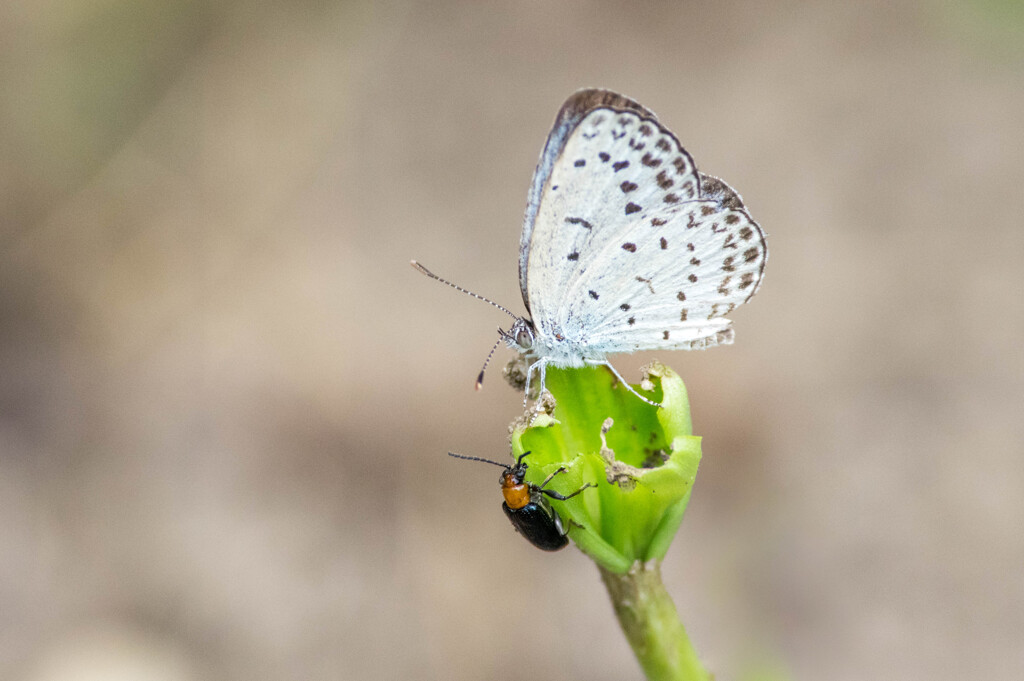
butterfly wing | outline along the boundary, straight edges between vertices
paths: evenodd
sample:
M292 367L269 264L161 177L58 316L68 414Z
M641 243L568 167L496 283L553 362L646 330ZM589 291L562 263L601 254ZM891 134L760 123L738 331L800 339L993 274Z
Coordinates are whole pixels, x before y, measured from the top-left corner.
M766 252L763 234L743 208L738 196L723 181L700 174L702 198L681 203L679 210L661 213L666 224L656 226L646 223L627 230L621 241L608 243L601 255L602 265L580 273L565 298L582 304L568 304L557 318L569 337L583 337L586 344L603 353L629 352L646 349L683 349L704 348L732 342L731 322L724 317L751 298L761 282ZM597 302L611 295L609 304L587 307L591 290L598 294ZM577 322L586 318L585 328Z
M560 159L568 139L585 117L596 109L605 108L612 110L633 111L649 119L656 119L654 114L633 100L613 92L604 90L586 89L574 93L561 107L541 154L530 187L520 246L519 271L521 291L525 305L530 309L531 302L528 293L528 264L533 233L541 206L542 198L550 188L549 180L554 166Z
M738 195L722 181L699 173L675 137L641 106L620 106L603 91L585 91L571 97L557 119L534 178L521 250L521 286L540 337L565 339L593 356L647 349L687 349L731 342L732 333L725 315L750 298L760 285L767 253L763 232L747 213Z

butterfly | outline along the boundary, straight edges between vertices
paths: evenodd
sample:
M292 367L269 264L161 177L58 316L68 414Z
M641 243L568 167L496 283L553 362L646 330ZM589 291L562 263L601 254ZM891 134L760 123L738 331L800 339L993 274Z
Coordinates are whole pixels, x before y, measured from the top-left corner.
M727 315L751 298L761 285L767 256L766 236L744 207L741 197L723 181L698 171L691 156L650 110L622 95L607 90L587 89L576 92L563 104L545 143L530 187L519 252L519 281L528 316L524 317L438 277L415 261L411 264L425 274L498 307L515 319L508 331L499 329L499 339L528 357L527 394L534 371L538 374L543 395L546 367L607 366L621 382L645 402L654 403L634 390L606 359L609 355L647 350L702 349L733 342L733 329Z

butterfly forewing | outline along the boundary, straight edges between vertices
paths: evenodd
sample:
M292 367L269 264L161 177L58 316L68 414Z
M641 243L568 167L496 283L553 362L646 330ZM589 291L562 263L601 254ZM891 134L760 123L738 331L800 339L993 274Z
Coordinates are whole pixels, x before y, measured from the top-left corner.
M750 298L760 283L766 252L762 231L745 211L739 197L722 181L698 174L691 158L672 135L641 107L611 108L593 91L583 91L567 102L547 143L531 191L521 258L521 285L539 335L576 342L592 356L654 348L670 349L704 347L732 341L729 322L722 317ZM590 110L581 110L587 101L595 103ZM563 115L571 107L574 116Z
M600 268L610 249L629 243L615 241L652 212L652 208L669 208L697 195L699 182L691 159L672 136L659 125L649 112L610 109L602 106L587 113L564 139L541 188L540 198L527 251L527 297L533 320L554 320L556 312L573 293L573 284L596 262ZM542 158L541 173L547 159ZM550 142L545 155L551 153ZM584 289L583 295L594 295Z
M568 139L587 116L598 108L613 109L619 111L631 111L648 119L655 120L655 115L635 101L614 92L603 90L582 90L573 94L561 107L546 142L532 180L529 192L523 230L521 234L519 268L521 290L524 302L529 310L531 303L528 292L528 266L533 240L533 232L544 197L553 184L549 182L554 167L561 158Z

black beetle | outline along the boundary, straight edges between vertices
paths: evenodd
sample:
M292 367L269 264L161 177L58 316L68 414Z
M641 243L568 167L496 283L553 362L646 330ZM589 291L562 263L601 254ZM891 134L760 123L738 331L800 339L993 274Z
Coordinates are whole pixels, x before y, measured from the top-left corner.
M451 457L488 463L504 468L500 481L505 500L502 507L515 529L537 548L547 551L555 551L563 548L569 543L560 518L544 496L559 500L568 500L594 484L587 483L574 492L565 496L544 488L557 474L566 472L566 468L562 467L553 472L538 486L524 480L527 465L522 460L532 452L527 451L520 455L513 466L478 457L460 455L449 452Z

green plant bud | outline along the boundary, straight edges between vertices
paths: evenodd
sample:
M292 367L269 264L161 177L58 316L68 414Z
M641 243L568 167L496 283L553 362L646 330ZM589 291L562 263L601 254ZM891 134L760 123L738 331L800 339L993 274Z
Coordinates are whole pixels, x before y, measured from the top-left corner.
M701 456L700 437L693 436L686 388L676 372L656 362L645 369L645 378L637 388L661 407L650 405L623 387L606 368L547 369L546 387L555 400L540 412L531 411L512 425L513 457L531 450L527 479L535 485L563 465L568 471L555 477L548 487L566 495L588 482L599 485L567 501L553 503L577 546L605 569L623 575L636 563L662 560L684 515Z

